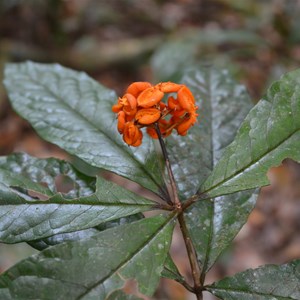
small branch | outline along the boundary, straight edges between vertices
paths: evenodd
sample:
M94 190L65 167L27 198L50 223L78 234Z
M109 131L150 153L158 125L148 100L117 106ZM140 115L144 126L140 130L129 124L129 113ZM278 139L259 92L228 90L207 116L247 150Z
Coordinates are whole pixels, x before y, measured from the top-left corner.
M194 285L192 288L186 281L180 283L187 289L192 292L197 296L197 300L202 300L203 298L202 294L203 288L200 279L201 271L198 263L197 256L186 225L183 213L183 206L182 206L178 196L177 188L174 176L171 167L166 147L161 134L158 124L156 122L155 127L158 137L162 151L165 161L169 177L174 199L173 199L175 207L178 213L178 219L183 237L187 251L191 269ZM192 204L196 199L192 198L189 203L188 206L184 207L185 209Z
M212 198L207 195L208 194L203 193L201 194L196 194L187 199L182 205L182 209L183 211L185 210L196 202L198 201L205 200L210 198Z
M180 226L180 227L184 240L187 251L190 264L194 283L194 287L193 291L196 295L198 300L202 299L202 292L203 288L200 279L201 272L199 267L197 258L196 253L187 228L184 217L183 212L178 215L178 219Z
M188 284L185 280L176 280L176 281L184 286L189 292L194 293L194 288Z
M158 124L156 122L155 127L156 131L158 135L159 142L161 147L165 162L169 177L172 190L174 199L174 204L176 208L180 210L181 208L181 203L179 199L177 189L175 180L171 167L168 155L165 144L162 137Z
M170 211L173 211L174 209L171 205L160 203L156 203L153 207L154 209L158 209Z

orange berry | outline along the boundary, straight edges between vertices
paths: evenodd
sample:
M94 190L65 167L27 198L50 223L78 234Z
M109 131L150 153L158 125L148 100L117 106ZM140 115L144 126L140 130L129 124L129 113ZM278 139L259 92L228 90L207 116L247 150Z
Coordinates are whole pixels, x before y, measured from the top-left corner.
M135 97L130 94L125 94L124 96L118 99L118 105L123 107L123 109L127 111L124 112L127 112L129 115L131 110L135 110L137 106L137 101Z
M123 139L128 145L132 145L136 143L140 137L140 129L132 122L127 122L126 124L125 122L123 133Z
M181 107L187 111L190 112L194 110L195 110L195 101L193 95L189 89L185 86L183 86L178 92L178 100Z
M112 107L112 111L115 113L117 113L121 111L123 107L123 105L122 105L118 103L118 104L113 105Z
M139 136L136 142L131 145L131 146L136 147L140 146L142 142L143 134L141 130L139 128Z
M148 88L152 87L152 85L148 82L134 82L127 88L126 93L128 93L132 95L136 98L138 97L141 92Z
M152 127L147 127L146 132L147 130L148 135L154 139L158 139L158 136L156 130Z
M182 109L180 110L176 110L171 112L172 116L177 117L182 117L186 114L187 114L186 110Z
M118 114L118 123L117 128L120 134L123 133L124 127L126 122L125 117L125 113L122 111L121 110Z
M159 90L159 89L155 87L152 87L145 90L138 96L137 101L138 105L145 108L149 108L152 107L157 104L161 101L164 95L164 93Z
M179 103L178 100L177 101L174 97L170 96L168 99L168 108L171 110L181 110L182 108Z
M159 102L159 107L160 111L162 111L166 109L167 107L167 105L165 103L161 102Z
M172 132L173 128L168 128L166 129L161 129L162 136L165 138L169 136Z
M156 85L162 92L167 93L178 92L178 91L182 86L182 85L171 82L164 82L160 83Z
M189 128L195 124L196 120L196 114L195 114L193 115L192 115L188 118L182 121L176 128L179 135L186 135L186 133L189 129Z
M135 119L141 124L148 125L154 123L160 118L161 114L160 110L155 108L144 108L146 109L142 109L138 110L135 116Z
M125 97L127 100L127 102L131 109L135 109L137 106L137 102L136 97L135 97L129 93L127 93L124 95L124 99Z

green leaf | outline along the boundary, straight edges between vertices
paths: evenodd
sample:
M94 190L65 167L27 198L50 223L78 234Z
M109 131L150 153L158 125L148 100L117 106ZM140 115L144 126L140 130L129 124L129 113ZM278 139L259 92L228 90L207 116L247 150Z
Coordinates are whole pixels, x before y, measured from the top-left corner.
M117 130L116 117L111 110L112 105L117 102L117 96L113 91L104 87L89 77L85 73L73 71L56 64L40 64L29 62L20 64L8 64L5 69L5 85L8 91L11 102L15 110L23 117L28 120L41 137L50 142L55 144L93 166L114 172L140 184L158 194L165 197L165 187L160 169L157 154L153 151L152 140L145 135L142 146L135 149L128 147L123 141Z
M17 264L0 276L0 298L11 299L21 298L34 299L105 299L112 291L121 288L126 279L135 278L139 285L139 289L142 293L151 296L155 290L170 246L174 224L173 217L169 216L158 216L141 220L133 223L106 230L91 238L78 241L65 243L52 247Z
M204 66L196 70L192 69L186 72L181 81L189 87L194 95L198 108L198 122L185 137L174 134L168 137L167 141L167 145L171 163L175 178L182 196L187 197L194 195L199 187L212 171L213 167L219 159L223 150L234 138L235 132L251 108L252 105L244 86L237 83L226 70L220 70Z
M32 241L28 242L29 245L38 250L43 250L51 246L63 243L69 241L77 241L82 239L91 237L97 235L101 231L114 227L134 222L143 218L143 214L139 213L139 214L132 215L108 222L106 222L95 227L73 232L63 233L54 235L47 238Z
M199 107L199 122L186 137L182 138L178 136L170 139L172 143L168 143L173 169L180 189L187 197L195 193L199 186L213 169L220 157L224 149L233 139L236 131L252 106L250 99L244 87L236 82L227 71L203 66L200 70L189 70L183 78L183 82L191 89L196 99ZM219 256L228 246L247 220L248 216L255 204L256 197L252 191L247 191L217 198L213 201L208 199L194 204L185 214L187 225L203 272L202 277L207 272Z
M95 177L89 177L79 172L68 163L63 161L52 158L46 159L38 159L25 154L18 153L4 157L0 157L0 182L10 187L16 188L25 190L22 196L25 198L27 193L29 199L33 197L47 199L62 191L57 188L65 188L63 195L64 198L71 198L91 195L91 194L95 192Z
M214 197L239 191L263 186L270 183L266 175L267 171L272 167L278 166L285 158L290 158L300 162L300 68L298 70L288 73L270 87L266 94L250 112L241 126L233 142L227 147L213 172L205 182L198 193L204 193L208 197Z
M68 163L54 159L41 160L24 155L13 155L0 159L0 201L0 241L7 243L12 243L35 240L61 233L76 231L94 227L102 223L151 209L154 206L152 202L100 177L97 178L95 193L88 194L92 191L89 185L92 179L83 180L84 175L80 175ZM60 172L73 180L74 191L64 194L55 192L54 180ZM29 192L33 192L39 199L34 199ZM83 194L84 196L76 198L71 196ZM41 185L41 183L47 183L48 187ZM16 191L15 185L20 186ZM46 168L40 171L41 166Z
M253 194L253 190L242 192L216 198L217 199L208 199L195 203L185 214L187 225L189 231L197 254L197 257L201 266L202 280L204 280L205 275L219 257L230 244L241 228L246 222L250 213L255 206L257 195Z
M250 300L254 299L259 300L296 300L300 299L300 260L296 260L287 264L279 266L273 265L268 265L260 267L256 269L250 269L230 277L224 279L206 287L206 289L221 299L228 300L226 299L239 300Z

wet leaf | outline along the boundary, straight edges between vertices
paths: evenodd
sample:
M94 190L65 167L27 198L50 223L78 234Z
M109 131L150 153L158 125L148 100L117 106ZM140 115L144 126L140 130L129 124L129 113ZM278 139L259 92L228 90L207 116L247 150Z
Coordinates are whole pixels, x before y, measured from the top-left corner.
M58 234L91 228L103 223L140 212L151 209L154 203L98 176L94 189L89 186L96 180L77 173L68 163L54 159L41 160L30 157L24 154L5 157L0 158L0 229L0 241L7 243L36 240ZM58 174L68 175L73 181L73 191L66 194L60 193L55 190L54 181ZM41 185L41 182L47 183L47 186ZM70 195L77 196L70 199ZM39 167L45 167L44 171Z
M217 69L209 67L202 67L202 69L188 71L183 78L183 82L191 89L197 101L199 108L199 122L185 138L175 137L172 144L168 144L171 155L175 176L178 180L181 191L185 188L184 192L187 197L195 193L199 186L213 169L220 157L224 149L233 139L236 132L242 121L251 108L252 104L244 87L236 82L227 71ZM248 216L255 204L256 197L252 191L247 191L217 198L213 200L208 199L195 204L185 213L186 222L194 244L201 267L203 280L205 274L214 263L219 256L228 246L247 220Z
M300 163L300 71L299 69L285 75L278 81L272 84L267 93L250 112L241 126L234 140L226 149L217 165L212 173L202 186L199 193L204 193L208 197L214 197L239 191L268 185L267 171L272 167L278 166L285 158L291 158Z
M95 192L95 188L96 178L84 175L78 171L68 163L64 161L52 158L46 159L38 159L25 154L18 153L7 156L0 157L0 182L8 186L25 190L22 196L30 198L36 198L40 197L45 200L54 195L60 192L63 192L63 198L71 198L90 195Z
M104 299L113 291L121 288L126 279L135 278L138 283L140 291L145 294L151 296L157 286L164 263L170 246L174 223L171 216L158 216L141 220L133 223L106 230L91 238L79 241L65 243L46 249L40 253L18 263L0 276L0 299L13 299L20 298L59 299Z
M138 220L141 220L145 216L141 213L137 213L139 214L132 215L115 220L102 223L96 227L90 228L83 230L71 232L56 234L52 236L45 238L31 241L27 243L34 248L40 251L45 249L51 246L57 245L65 242L72 241L76 241L92 237L96 235L100 232L110 228L131 223Z
M272 265L268 265L255 269L250 269L234 275L234 276L223 279L211 285L206 287L206 289L221 299L228 300L226 299L239 300L250 300L254 299L261 300L295 300L300 299L300 260L296 260L280 266Z
M187 71L183 77L181 82L187 85L191 90L196 100L199 115L197 124L184 137L173 134L166 139L169 154L175 178L177 182L182 197L188 197L194 195L198 189L200 184L206 179L219 159L223 150L233 139L238 128L252 106L251 102L244 86L238 84L227 71L215 69L211 67L203 67L199 69Z
M133 222L141 219L144 217L142 213L132 215L115 220L103 223L98 226L79 231L63 233L54 235L47 238L32 241L28 242L29 245L38 250L43 250L51 246L60 244L69 241L76 241L91 237L96 235L100 232L107 229Z
M14 109L22 116L31 123L40 136L64 149L71 154L77 156L84 161L93 166L114 172L136 182L160 195L165 197L165 192L163 180L158 163L158 156L153 150L152 140L145 136L142 146L137 149L132 149L125 144L117 130L116 119L115 115L111 110L112 105L117 101L117 96L113 91L106 88L86 75L85 73L73 71L56 64L41 64L29 62L18 64L8 64L5 69L5 85Z
M250 213L255 206L257 195L253 193L253 190L250 190L225 196L199 201L189 209L185 215L189 231L196 250L198 259L201 266L202 280L204 281L205 275L215 262L220 255L225 251L247 220Z

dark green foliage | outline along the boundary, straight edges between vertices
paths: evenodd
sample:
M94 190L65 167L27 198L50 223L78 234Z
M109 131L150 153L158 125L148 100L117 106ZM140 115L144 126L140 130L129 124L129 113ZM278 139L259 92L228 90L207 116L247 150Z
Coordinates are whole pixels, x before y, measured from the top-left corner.
M173 70L165 70L165 75L183 76L181 82L189 86L195 96L199 111L199 121L186 137L172 135L166 139L166 146L184 210L162 206L99 176L102 169L113 172L139 184L159 196L162 201L169 200L166 166L163 162L161 151L157 151L157 144L145 135L142 146L136 149L125 145L117 131L115 117L111 110L111 105L116 102L116 94L82 73L76 72L57 65L29 63L8 65L5 71L5 83L13 107L22 116L28 120L41 137L61 147L80 161L84 162L86 171L93 166L93 176L86 176L69 163L55 159L37 159L24 154L15 154L0 158L0 241L6 243L15 243L25 241L42 252L18 263L0 276L0 299L106 299L135 300L139 298L124 294L121 289L127 279L136 279L141 293L152 296L162 276L178 281L192 292L194 287L188 285L172 260L169 251L175 222L179 215L184 217L188 233L181 228L184 235L189 235L200 270L199 274L201 285L204 281L206 274L243 226L256 203L257 189L269 183L266 174L270 168L278 165L287 157L300 162L300 70L288 73L272 85L260 102L253 108L245 88L237 83L227 71L206 67L183 70L177 73ZM288 264L280 266L264 266L255 270L249 270L202 288L223 299L290 299L295 300L300 298L299 259ZM164 214L155 213L155 217L144 217L142 213L159 207L165 209Z

